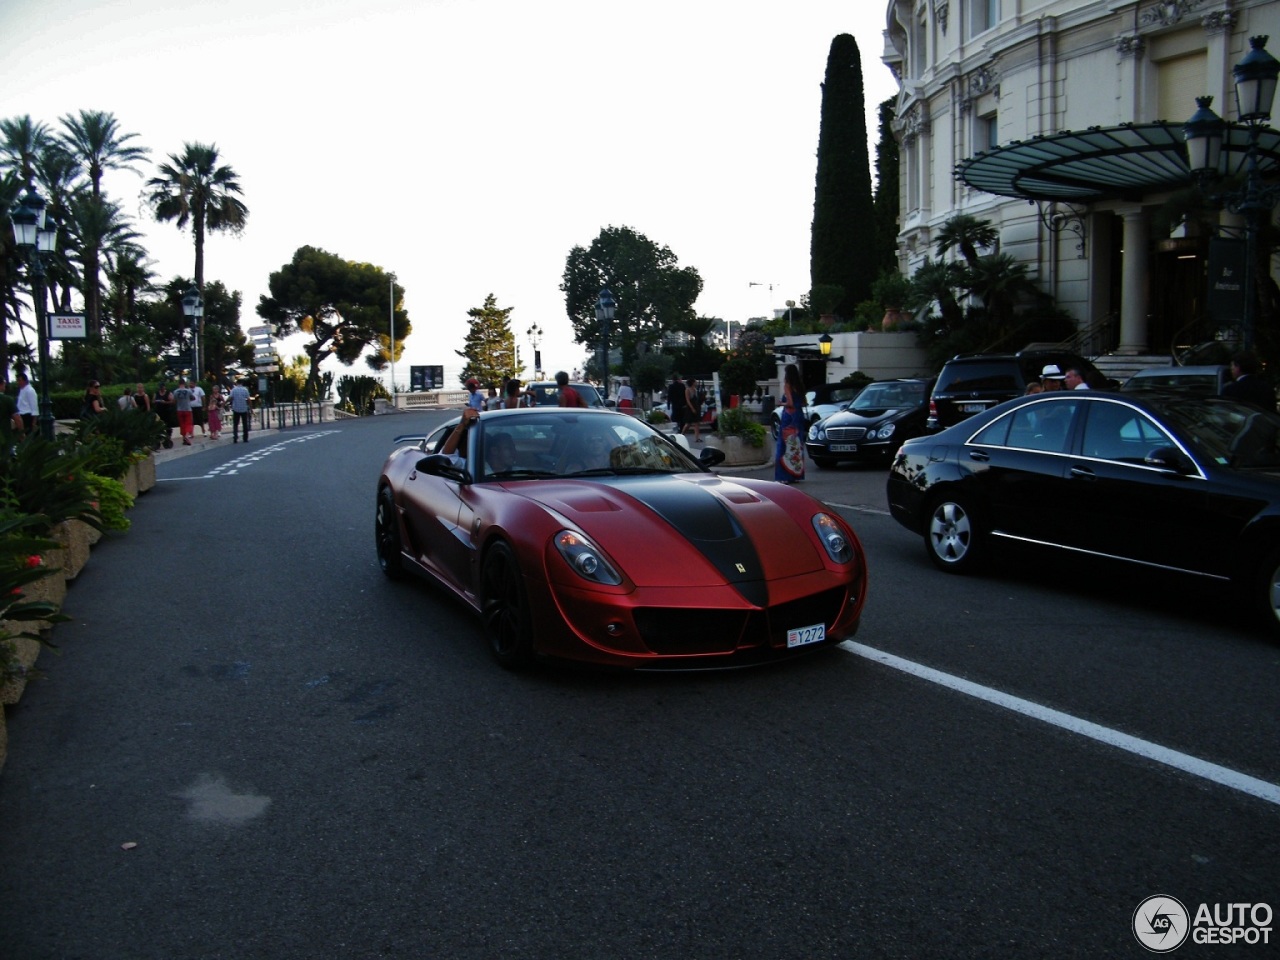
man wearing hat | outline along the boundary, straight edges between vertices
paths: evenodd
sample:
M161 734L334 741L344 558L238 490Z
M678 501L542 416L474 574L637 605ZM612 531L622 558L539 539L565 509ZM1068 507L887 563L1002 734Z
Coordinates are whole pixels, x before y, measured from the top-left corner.
M485 406L485 399L483 394L480 389L479 381L475 378L469 378L466 382L466 386L469 392L469 396L467 406L478 411L484 410Z
M1044 391L1064 390L1064 384L1065 376L1057 364L1047 364L1042 368L1041 375L1042 387Z

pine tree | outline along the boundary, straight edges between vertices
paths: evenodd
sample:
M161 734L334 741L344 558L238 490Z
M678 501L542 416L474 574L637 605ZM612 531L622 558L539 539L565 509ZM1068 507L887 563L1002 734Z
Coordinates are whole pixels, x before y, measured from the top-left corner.
M454 352L467 361L460 378L463 383L474 377L484 386L499 386L504 378L515 378L518 373L515 352L515 338L510 326L510 315L514 308L498 308L494 294L489 293L482 307L467 310L471 319L463 350Z
M871 297L871 285L877 275L876 222L873 209L860 56L855 38L843 33L832 40L823 86L813 222L811 238L811 287L838 285L844 294L837 302L834 312L851 317L857 304Z

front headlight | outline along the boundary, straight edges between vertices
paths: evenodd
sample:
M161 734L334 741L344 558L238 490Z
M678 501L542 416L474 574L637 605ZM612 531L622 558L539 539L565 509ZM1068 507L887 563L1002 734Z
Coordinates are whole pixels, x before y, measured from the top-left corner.
M569 530L562 530L554 538L555 546L568 565L582 578L592 582L616 586L622 582L622 578L593 543L580 533Z
M824 513L818 513L813 518L812 523L826 551L833 562L841 564L848 564L853 559L853 548L840 523L831 515Z
M882 426L876 431L874 431L874 436L882 440L890 438L895 431L896 425L893 423L889 423Z
M808 433L808 439L815 442L821 442L825 440L825 430L822 426L821 421L810 426Z

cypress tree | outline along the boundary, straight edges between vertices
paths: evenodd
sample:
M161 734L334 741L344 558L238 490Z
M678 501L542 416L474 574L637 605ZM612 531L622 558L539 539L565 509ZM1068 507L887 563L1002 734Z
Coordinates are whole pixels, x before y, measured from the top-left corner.
M878 110L879 136L876 147L876 188L874 198L877 237L876 244L876 260L879 272L888 271L897 272L897 238L899 230L900 207L899 186L899 146L892 129L892 122L895 116L896 97L890 97L881 103Z
M814 210L811 238L811 285L815 289L822 285L839 285L844 293L834 312L851 317L857 304L871 297L871 285L877 275L876 236L866 132L864 94L860 56L856 40L849 34L836 35L830 48L822 96Z

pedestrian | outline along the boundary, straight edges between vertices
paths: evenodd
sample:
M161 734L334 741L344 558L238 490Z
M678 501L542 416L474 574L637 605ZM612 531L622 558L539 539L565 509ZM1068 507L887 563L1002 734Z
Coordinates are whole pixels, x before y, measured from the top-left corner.
M132 386L126 385L123 390L122 394L117 401L118 408L122 411L127 410L134 409L135 405L133 394L134 389Z
M24 422L18 411L16 398L10 396L7 392L7 382L0 376L0 446L6 451L11 450L15 442L22 438L24 430Z
M216 383L212 385L207 408L207 416L210 439L215 440L219 439L222 426L221 414L222 410L223 398L220 385Z
M524 396L521 391L521 382L517 379L513 378L506 381L505 386L505 396L502 404L502 408L507 409L515 409L525 405L524 400Z
M172 431L177 423L175 405L173 394L166 381L161 381L153 398L152 409L160 418L166 428L166 437L162 444L167 448L172 447Z
M1084 375L1082 371L1079 367L1069 367L1065 372L1063 381L1065 389L1070 390L1087 390L1091 388L1087 383Z
M192 408L194 397L193 393L187 381L184 377L179 382L178 388L173 391L173 397L179 430L184 445L191 445L194 432Z
M634 409L634 390L628 381L620 385L617 395L619 410L629 410Z
M697 381L692 378L686 382L684 401L686 406L685 415L685 423L692 426L694 431L694 443L700 443L700 434L702 413L701 408L701 402L698 394Z
M151 402L143 383L137 383L134 389L133 397L135 408L145 412L151 412Z
M775 454L775 481L789 484L803 479L805 473L801 432L805 420L804 409L805 390L796 364L788 364L784 370L779 432Z
M246 444L249 440L250 418L250 397L249 392L243 381L239 381L232 387L229 397L233 420L233 443L237 443L243 425L243 439Z
M202 435L206 435L205 393L198 380L193 380L190 385L193 395L192 407L193 423L200 427Z
M484 410L496 410L501 408L501 400L497 388L491 384L488 390L488 394L484 402Z
M674 424L676 433L683 434L685 419L684 412L686 407L685 396L685 385L678 372L673 372L672 379L667 391L667 401L669 413Z
M84 397L81 412L81 419L93 419L106 411L102 400L99 381L93 380L89 382Z
M479 381L474 378L468 378L465 384L469 394L468 399L467 406L479 412L484 410L484 396L481 391Z
M1042 367L1041 376L1041 380L1042 392L1050 392L1064 389L1064 384L1065 376L1057 364L1048 364Z
M1261 365L1253 354L1246 352L1239 352L1231 357L1230 368L1233 379L1223 386L1221 396L1251 403L1266 410L1273 411L1277 410L1275 388L1261 372Z
M570 385L567 371L558 371L555 376L558 390L558 407L586 407L587 403L582 398L580 394Z
M27 435L32 435L34 426L38 413L38 399L35 389L31 384L26 373L19 373L16 379L19 389L17 399L17 411L24 422L24 430Z

